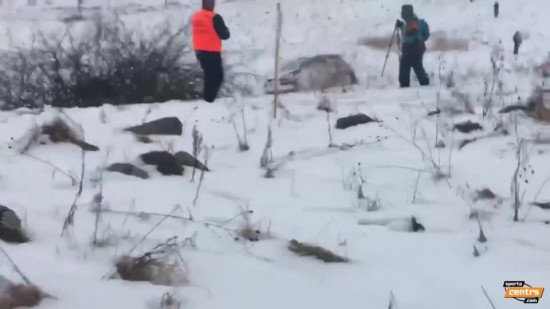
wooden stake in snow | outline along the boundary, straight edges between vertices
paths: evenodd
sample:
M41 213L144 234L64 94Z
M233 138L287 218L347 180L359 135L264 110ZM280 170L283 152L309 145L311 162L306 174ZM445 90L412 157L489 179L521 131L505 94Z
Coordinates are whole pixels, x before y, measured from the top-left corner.
M77 2L77 6L80 17L82 17L82 9L84 2L84 0L78 0Z
M281 5L278 1L276 8L277 13L276 28L276 40L275 45L276 43L275 56L275 66L274 91L273 114L273 118L276 119L277 115L277 111L279 99L279 90L280 86L279 75L279 69L280 41L282 29L282 16Z
M494 4L494 17L497 18L498 18L499 14L499 3L497 0Z

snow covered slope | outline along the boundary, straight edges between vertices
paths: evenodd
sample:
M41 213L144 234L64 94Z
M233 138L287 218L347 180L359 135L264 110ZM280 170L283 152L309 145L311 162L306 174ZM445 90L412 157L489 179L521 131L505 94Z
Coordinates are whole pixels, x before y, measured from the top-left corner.
M64 110L66 114L82 126L87 141L100 147L101 151L86 154L83 195L78 199L74 227L61 239L61 228L78 188L59 169L79 180L82 163L80 149L70 144L39 145L23 156L10 149L13 141L55 112L51 109L40 115L0 112L0 203L14 209L21 216L33 239L29 244L1 246L32 281L57 298L44 301L39 308L85 309L158 308L162 294L169 292L183 302L181 308L211 309L234 308L261 309L292 308L388 308L389 296L393 291L399 309L482 309L491 307L480 286L484 287L497 309L514 309L525 305L503 297L503 280L523 280L534 286L550 286L550 246L544 235L548 233L550 213L528 202L550 200L550 190L546 186L549 145L527 142L519 176L523 203L520 214L521 223L514 223L510 183L516 167L517 139L549 138L550 128L521 116L483 119L477 99L483 96L483 80L490 80L492 46L502 39L505 52L503 88L497 105L514 102L530 88L532 74L527 69L544 59L550 49L550 34L544 26L548 2L501 0L501 17L494 21L490 1L415 1L416 11L430 22L432 30L471 40L469 52L427 53L426 68L434 74L432 88L396 89L397 57L392 54L384 79L378 78L386 54L357 44L362 36L390 34L402 1L283 0L284 22L283 57L288 58L316 53L342 52L356 66L361 82L353 93L330 93L336 112L328 116L315 108L320 98L310 93L284 95L281 100L288 110L273 126L273 154L275 162L285 162L269 180L259 165L267 134L271 97L247 98L239 102L224 98L209 106L202 102L172 102L163 104ZM143 180L105 171L102 182L105 209L98 226L98 237L106 243L98 247L91 246L96 216L91 210L98 187L99 170L113 162L136 162L137 155L152 150L192 151L192 127L196 124L211 152L199 197L193 207L198 181L191 182L191 168L182 176L161 176L151 168L152 179ZM232 30L232 39L227 44L227 61L244 62L261 75L271 75L275 0L234 0L218 5ZM114 258L129 252L142 253L176 235L190 283L177 288L102 278L112 270ZM178 116L185 124L183 137L162 137L146 145L120 129L164 116ZM446 111L463 106L443 88L438 105L445 111L439 120L425 115L437 107L440 56L445 58L444 74L455 71L457 88L472 95L476 114L449 115ZM325 264L309 257L297 257L285 248L290 238L317 244L351 260L346 264ZM31 12L19 12L36 20L1 20L1 26L12 31L13 43L28 43L32 29L60 24ZM343 130L333 129L336 118L361 111L382 121ZM269 231L270 237L256 242L235 241L235 232L248 222L263 233ZM461 140L489 133L501 120L510 134L476 141L459 150ZM151 12L128 17L142 26L180 15ZM511 37L517 29L530 33L517 59L511 55ZM454 123L466 120L481 122L485 130L467 135L452 129ZM239 152L234 128L242 135L245 125L250 151ZM474 201L475 190L489 189L497 195L496 199ZM0 274L16 281L21 281L3 257ZM421 234L408 231L412 215L426 228ZM487 242L479 242L479 224L471 212L478 213ZM435 148L436 128L442 135L443 148ZM434 169L451 177L433 180ZM362 175L364 199L357 198ZM549 301L543 296L538 307L547 308ZM329 143L349 147L328 148ZM241 103L246 124L242 123Z
M434 104L431 90L372 91L362 94L334 95L340 117L360 111L385 121L383 126L373 123L345 130L332 130L334 144L357 145L345 151L330 147L325 113L315 110L316 99L310 95L285 95L289 113L274 130L273 159L289 161L268 180L258 165L266 135L269 98L248 99L244 102L250 152L239 152L230 120L233 113L240 132L239 106L225 100L212 105L177 102L148 106L78 110L66 110L67 114L83 126L87 141L100 147L102 151L86 155L85 191L78 203L74 229L64 238L59 238L62 224L77 190L70 180L35 158L19 155L8 149L11 137L20 137L39 117L2 112L1 202L22 214L34 240L31 244L3 246L28 276L59 299L45 301L40 308L153 308L168 287L101 279L110 271L113 259L139 242L136 252L143 252L175 235L181 240L192 237L194 245L183 245L181 251L190 279L190 285L175 290L186 308L355 308L386 308L390 291L394 292L401 308L488 308L479 285L484 285L499 308L517 308L518 302L501 298L503 280L526 280L529 284L547 286L550 248L541 236L548 232L549 212L525 205L520 212L526 223L513 223L509 186L515 167L515 136L488 138L457 151L459 142L468 136L447 132L446 149L433 149L434 122L425 116L427 107ZM191 127L195 123L204 135L204 144L214 147L197 204L192 206L198 181L190 182L190 168L184 177L159 175L153 171L153 178L146 180L105 172L103 183L104 207L114 211L148 212L194 218L197 223L176 219L104 214L99 225L99 237L109 242L99 249L90 246L95 217L89 208L97 191L97 170L113 162L132 162L144 151L168 149L192 151ZM184 136L144 145L118 129L141 122L146 114L148 119L176 115L186 122ZM79 178L81 153L74 145L45 145L32 148L30 154ZM321 245L352 260L349 264L329 265L304 257L297 257L286 251L286 240L295 239ZM532 201L548 173L545 168L549 146L535 146L523 177L527 177L525 202ZM235 242L233 233L246 223L241 213L246 209L253 211L248 220L264 233L269 228L272 238L253 243ZM411 124L417 122L417 144L424 153L433 152L433 159L451 178L437 182L432 179L433 166L412 143ZM471 194L486 187L501 196L495 200L472 202ZM468 215L477 208L488 242L478 243L479 226ZM408 223L412 215L427 229L424 233L410 233ZM358 174L363 174L365 200L357 199ZM528 122L518 128L524 138L538 127ZM18 278L4 262L2 270L13 278ZM546 188L537 199L550 199ZM367 211L378 200L380 210ZM474 244L482 256L473 257ZM145 242L139 240L153 229Z
M492 1L475 1L423 0L413 2L417 14L428 21L434 34L453 39L469 40L469 51L428 52L425 57L426 69L434 80L440 73L446 77L451 72L466 85L479 86L492 75L490 56L493 49L502 48L505 52L505 64L501 75L505 91L513 92L517 88L531 87L534 81L529 78L529 71L549 56L550 44L550 34L546 29L546 11L549 5L546 0L530 0L526 3L513 0L500 0L500 15L498 19L493 18ZM387 0L352 0L340 1L318 0L283 0L283 40L281 57L288 60L320 53L340 53L357 68L359 78L363 85L375 87L395 86L398 66L396 53L390 57L384 79L379 77L383 64L386 50L377 50L357 44L365 37L380 36L390 36L403 1ZM243 64L249 72L265 77L271 77L273 70L275 15L276 0L233 0L219 2L216 10L224 16L233 36L225 45L225 62ZM74 1L52 0L53 5L44 7L9 9L4 3L0 25L4 30L5 47L27 44L32 41L32 32L38 30L56 32L62 24L51 19L61 13L52 8L59 6L72 6ZM140 5L150 9L131 15L125 15L128 26L143 29L167 20L184 23L200 5L199 0L179 0L182 9L162 10L163 0L126 0L122 1L90 0L85 2L86 7L102 7L106 10L125 8L125 4ZM516 31L524 33L524 41L519 57L512 56L513 43L511 38Z

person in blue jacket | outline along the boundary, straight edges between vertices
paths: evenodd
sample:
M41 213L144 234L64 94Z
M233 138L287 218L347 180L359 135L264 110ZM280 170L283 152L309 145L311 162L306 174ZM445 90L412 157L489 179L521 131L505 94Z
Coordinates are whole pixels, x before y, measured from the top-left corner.
M429 85L429 78L424 68L423 61L423 57L426 50L426 42L430 35L429 27L425 20L417 18L412 5L408 4L402 6L401 12L401 16L404 21L398 20L397 21L395 26L401 30L402 42L401 50L402 54L400 59L399 78L400 88L410 87L410 75L411 67L414 71L421 86L425 86Z

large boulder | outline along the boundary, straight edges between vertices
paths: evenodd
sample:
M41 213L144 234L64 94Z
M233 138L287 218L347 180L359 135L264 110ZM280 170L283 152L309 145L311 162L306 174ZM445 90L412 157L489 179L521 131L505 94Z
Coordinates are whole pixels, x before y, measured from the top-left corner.
M183 131L183 125L181 121L176 117L166 117L158 119L148 122L146 122L140 125L127 128L125 130L133 133L139 135L181 135Z
M192 155L187 152L183 151L179 151L174 154L174 157L179 161L181 165L192 167L203 171L209 171L208 167L197 159Z
M29 240L22 227L21 221L17 214L11 209L3 205L0 205L0 239L6 242L11 243L25 243L29 241Z
M336 126L337 129L346 129L350 127L356 126L361 124L365 124L371 122L376 122L376 120L364 114L360 113L359 114L351 115L337 119Z
M182 165L176 157L172 154L168 152L164 151L152 151L140 155L140 159L147 165L154 165L161 174L166 175L183 175L184 169Z
M333 54L325 54L311 57L302 57L289 62L283 65L279 79L279 92L288 92L321 90L333 87L342 87L352 85L357 83L357 77L351 65L344 60L341 55ZM273 93L275 84L274 79L269 79L265 86L266 93Z
M112 172L116 172L121 173L125 175L139 177L137 178L145 179L149 178L149 174L144 170L129 163L115 163L108 166L106 170Z

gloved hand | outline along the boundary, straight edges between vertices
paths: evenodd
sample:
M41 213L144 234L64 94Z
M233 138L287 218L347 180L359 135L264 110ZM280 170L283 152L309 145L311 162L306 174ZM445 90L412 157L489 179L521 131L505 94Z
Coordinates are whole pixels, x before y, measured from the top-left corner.
M396 22L395 27L398 28L402 28L404 24L403 21L402 21L398 19Z

